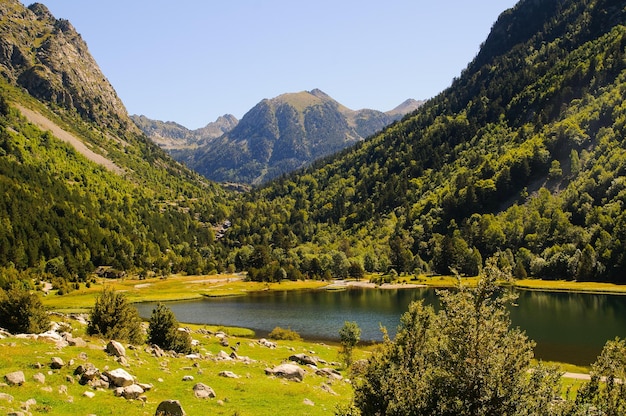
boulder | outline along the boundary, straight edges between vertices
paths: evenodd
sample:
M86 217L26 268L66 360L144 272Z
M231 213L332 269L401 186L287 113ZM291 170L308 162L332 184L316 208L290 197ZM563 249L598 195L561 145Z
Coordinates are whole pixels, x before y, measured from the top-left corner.
M156 410L155 416L187 416L182 406L178 400L166 400L161 402L158 406Z
M51 359L50 368L55 369L61 369L65 364L63 360L61 358L57 357L54 357Z
M9 373L4 376L5 379L7 383L11 386L16 385L20 385L20 386L25 383L25 376L23 372L21 371L17 371L15 372Z
M316 375L323 376L327 377L333 380L341 380L344 378L343 377L337 370L330 368L325 367L320 369L316 370Z
M185 375L184 377L183 375L182 381L193 381L194 379L195 378L191 375Z
M220 371L218 375L222 377L229 378L240 378L240 376L239 376L234 373L230 371Z
M85 391L82 395L85 397L91 398L95 397L95 393L91 391Z
M112 385L116 387L125 387L134 384L134 377L123 369L119 368L114 370L105 372L104 374L109 380Z
M65 339L67 342L69 346L74 346L83 348L87 346L87 345L86 341L79 337L74 337L70 334L65 334Z
M227 361L232 360L232 359L229 355L229 354L222 350L217 354L217 359Z
M277 344L273 342L269 341L264 338L263 338L258 341L258 343L261 345L271 349L275 349L277 346Z
M14 400L14 397L6 393L0 393L0 400L4 401L11 402Z
M45 384L45 375L42 373L37 373L33 375L33 380L36 382L41 384Z
M117 341L113 340L110 340L106 347L106 352L111 355L113 355L117 357L122 357L126 355L125 349L123 345Z
M144 390L140 386L136 384L132 384L132 385L124 387L121 395L125 398L128 399L138 399L144 392Z
M265 373L268 375L274 375L274 376L300 382L303 380L305 372L302 368L294 364L282 364L271 369L269 368L265 369Z
M98 369L94 368L90 368L85 371L85 372L81 374L81 377L79 381L79 384L84 385L88 384L93 381L95 380L99 380L100 378L100 373Z
M212 388L202 383L197 383L193 388L194 393L195 397L204 399L205 398L215 398L216 394Z
M310 365L317 366L318 360L314 357L307 355L303 353L299 353L299 354L290 355L289 360L296 362L302 365Z

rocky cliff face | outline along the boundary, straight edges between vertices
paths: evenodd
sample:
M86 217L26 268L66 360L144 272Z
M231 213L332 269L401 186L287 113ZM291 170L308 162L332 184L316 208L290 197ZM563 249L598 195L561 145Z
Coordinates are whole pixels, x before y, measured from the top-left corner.
M55 18L44 5L36 3L26 8L17 0L0 0L0 74L11 82L24 88L34 97L76 112L83 118L114 129L137 129L128 117L125 107L89 52L86 44L68 20Z

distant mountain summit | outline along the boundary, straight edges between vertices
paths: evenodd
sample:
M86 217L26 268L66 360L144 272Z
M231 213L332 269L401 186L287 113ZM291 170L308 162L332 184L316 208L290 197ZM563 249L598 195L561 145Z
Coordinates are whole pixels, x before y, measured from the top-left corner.
M231 116L225 116L201 129L191 131L177 124L150 120L142 116L133 116L133 120L153 141L166 150L175 158L210 179L221 182L234 182L257 184L307 165L317 159L337 152L371 135L419 107L423 103L415 100L408 100L387 113L368 109L352 110L344 106L319 89L284 94L271 99L264 99L254 107L238 122Z

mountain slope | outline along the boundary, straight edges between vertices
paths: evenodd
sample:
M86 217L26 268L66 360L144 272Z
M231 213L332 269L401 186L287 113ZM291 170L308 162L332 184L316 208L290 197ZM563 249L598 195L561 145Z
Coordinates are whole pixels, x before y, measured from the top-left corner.
M420 101L408 100L388 113L372 110L353 111L343 106L321 91L316 90L285 94L274 98L263 100L247 113L236 126L230 119L222 118L200 130L190 131L174 124L152 121L139 117L134 118L137 124L146 134L174 157L208 178L223 182L239 182L257 184L306 165L312 161L340 150L365 138L419 107ZM215 135L221 130L223 135Z
M43 278L61 278L55 284L65 290L72 288L67 282L84 282L95 269L102 266L147 273L186 270L190 272L209 271L220 267L213 255L215 240L213 228L223 221L229 209L226 192L173 160L141 133L130 119L121 101L92 58L85 44L68 21L55 19L42 4L33 4L27 9L16 0L0 0L0 167L0 288L10 284L13 274L6 269L30 270Z
M465 274L476 274L484 258L502 250L518 276L624 281L626 274L626 217L622 212L626 166L623 131L626 109L623 105L626 88L626 2L613 0L523 0L500 16L476 58L448 89L424 105L420 110L355 148L317 163L301 174L273 182L251 196L238 218L233 218L232 238L241 244L263 241L288 250L302 249L300 258L272 259L284 266L298 264L300 272L319 275L320 268L311 266L314 257L322 266L329 256L343 264L361 264L365 269L449 273L451 268ZM337 265L327 261L326 269L337 270Z

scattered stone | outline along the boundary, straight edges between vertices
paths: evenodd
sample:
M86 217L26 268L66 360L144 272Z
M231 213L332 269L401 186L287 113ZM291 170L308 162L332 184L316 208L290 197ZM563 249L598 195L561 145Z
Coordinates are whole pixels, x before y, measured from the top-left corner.
M6 383L11 386L18 385L20 386L25 383L25 377L23 372L21 371L17 371L15 372L9 373L4 376Z
M98 369L94 368L90 368L83 373L82 372L81 377L78 384L85 385L96 380L100 380L101 375Z
M343 377L337 370L330 368L325 367L320 369L316 370L316 375L327 377L334 380L341 380L344 378Z
M215 398L216 394L214 390L210 387L202 383L197 383L193 388L194 393L195 397L204 399L205 398Z
M161 402L158 406L156 410L155 416L187 416L182 406L178 400L166 400Z
M264 338L263 338L259 340L258 343L263 346L271 349L275 349L277 346L277 344L273 342L269 341Z
M58 392L60 394L67 394L68 389L66 385L61 385L60 387L59 385Z
M233 359L229 356L229 354L222 350L217 354L217 360L221 360L228 361Z
M123 369L119 368L111 371L108 371L104 373L113 386L118 387L125 387L134 384L134 377Z
M305 372L302 368L294 364L282 364L271 369L267 367L264 372L268 375L274 375L274 376L300 382L303 380Z
M45 384L45 375L42 373L37 373L33 375L33 380L36 382L41 384Z
M327 384L322 384L321 387L322 390L326 392L331 394L332 395L337 396L338 394Z
M129 367L130 366L128 362L128 361L125 356L120 356L116 358L116 361L121 365L125 367Z
M75 383L75 379L70 375L66 375L65 379L67 383L73 384Z
M95 397L95 393L92 391L85 391L82 395L85 397L91 398Z
M227 338L222 338L220 342L220 345L226 347L230 346L229 345L229 343Z
M87 346L87 345L86 341L79 337L74 337L70 334L65 334L65 339L69 346L73 346L80 347L82 348Z
M50 364L50 368L53 369L61 369L65 364L63 360L61 358L57 357L53 357Z
M122 396L127 399L131 400L138 399L140 395L141 395L145 392L144 391L140 386L136 384L132 384L132 385L124 387L122 392Z
M14 400L13 396L10 395L6 393L0 393L0 400L4 401L11 402Z
M36 363L34 363L33 366L34 369L40 369L44 368L44 365L42 363L38 362Z
M220 371L218 375L222 377L228 378L232 378L236 379L241 377L239 376L234 373L230 371Z
M294 361L302 365L310 365L317 366L318 360L314 357L307 355L303 353L299 353L299 354L290 355L289 360Z
M153 387L153 385L148 383L135 383L139 386L145 391L148 391L152 389Z
M193 381L194 379L195 378L191 375L185 375L184 377L183 375L182 381Z
M311 406L315 406L315 403L309 399L307 398L306 397L303 401L303 404L306 405Z
M31 398L27 400L28 401L22 403L21 408L26 411L28 411L29 410L31 406L35 406L37 403L37 401L33 398Z
M127 354L123 345L117 341L113 340L110 340L106 347L106 352L112 355L119 357L125 356Z

